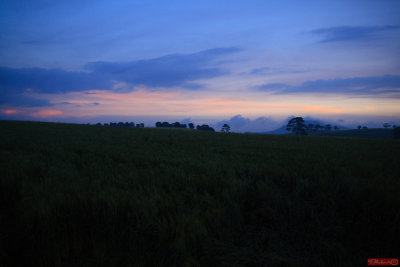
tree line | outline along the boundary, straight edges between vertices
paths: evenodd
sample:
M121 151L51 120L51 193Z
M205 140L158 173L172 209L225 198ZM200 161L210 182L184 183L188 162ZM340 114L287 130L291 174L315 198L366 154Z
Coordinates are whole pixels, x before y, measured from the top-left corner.
M144 128L144 123L140 123L136 124L133 122L111 122L109 123L103 123L105 124L100 123L96 123L95 125L99 126L103 126L120 127Z
M157 127L164 128L185 128L194 129L195 127L193 123L186 124L182 124L178 122L171 123L167 122L156 122L155 126ZM198 130L215 132L214 128L213 128L206 124L202 124L204 125L197 125L196 128Z
M327 131L331 131L333 127L329 124L324 125L326 126L322 126L318 124L310 124L306 125L305 120L301 117L295 117L288 121L287 125L286 126L286 130L291 132L297 135L307 135L311 131L315 132L321 130ZM395 125L391 125L388 123L384 123L383 125L386 129L390 127L393 127L394 131L394 138L399 139L400 139L400 128ZM357 128L360 130L361 129L367 130L368 128L369 127L359 125ZM335 130L339 130L339 127L335 126L333 126L334 131Z
M155 125L156 127L173 128L181 128L198 129L196 130L215 132L215 129L206 124L198 125L196 126L192 123L187 124L183 124L178 122L171 123L167 122L156 122ZM122 127L140 128L144 128L144 123L140 123L136 124L133 122L115 122L105 123L103 124L99 122L94 125L101 126ZM230 132L230 127L228 124L224 124L221 129L221 132ZM86 124L90 126L90 123Z
M286 128L287 131L290 131L297 135L306 135L311 132L338 130L340 129L337 125L332 126L331 124L321 125L317 123L315 124L311 124L313 123L306 124L305 120L301 117L295 117L288 121Z

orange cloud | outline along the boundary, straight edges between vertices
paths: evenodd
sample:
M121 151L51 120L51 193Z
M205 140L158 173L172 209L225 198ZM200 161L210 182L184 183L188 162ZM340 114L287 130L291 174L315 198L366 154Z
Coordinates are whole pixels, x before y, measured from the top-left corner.
M304 111L313 112L315 112L327 114L335 114L342 113L343 111L339 109L331 108L333 107L319 106L304 106L300 108L304 110Z
M30 114L31 117L40 118L50 117L57 116L63 114L61 111L57 110L39 110L41 111L34 112Z
M11 109L6 109L8 110L3 110L2 112L7 115L10 115L18 113L17 112L17 110Z

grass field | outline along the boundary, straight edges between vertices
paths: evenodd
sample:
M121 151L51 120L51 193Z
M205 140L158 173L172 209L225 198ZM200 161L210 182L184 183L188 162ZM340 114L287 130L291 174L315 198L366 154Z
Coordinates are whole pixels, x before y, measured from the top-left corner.
M349 137L359 138L380 139L393 139L394 137L394 130L392 129L376 128L372 128L370 129L357 129L349 130L327 131L323 131L314 133L310 133L310 135L330 136Z
M186 129L130 128L30 122L0 121L0 266L365 266L367 258L399 257L400 237L400 179L399 140L380 140L334 137L300 136L280 136L213 133Z

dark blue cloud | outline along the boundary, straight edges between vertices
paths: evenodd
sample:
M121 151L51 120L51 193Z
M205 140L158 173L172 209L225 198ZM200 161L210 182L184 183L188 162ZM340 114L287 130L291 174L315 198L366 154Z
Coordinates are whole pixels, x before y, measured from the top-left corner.
M33 107L38 106L50 106L51 104L48 100L32 97L23 94L10 92L7 92L0 89L0 105L3 104L8 104L16 106L29 106Z
M221 56L233 53L240 50L237 48L218 48L191 54L179 54L169 55L153 59L128 62L123 63L113 62L93 62L86 65L86 72L70 72L59 69L27 68L17 69L4 67L0 67L0 87L1 91L23 92L27 88L31 88L40 93L62 93L74 91L83 91L93 89L108 89L112 88L112 81L126 82L135 85L157 86L168 87L172 86L183 85L190 89L198 89L203 86L192 82L198 79L217 77L228 73L217 67L210 66L213 60Z
M50 101L38 98L38 94L34 98L29 93L64 93L74 91L79 91L93 89L106 89L111 88L111 82L96 74L84 72L69 72L59 69L26 68L16 69L4 67L0 67L0 104L10 104L18 106L50 106Z
M0 67L0 89L3 91L22 92L29 88L33 89L35 92L46 93L62 93L74 91L82 91L92 89L106 89L111 86L111 82L107 80L103 77L95 73L81 72L70 72L59 69L27 68L17 69L2 67Z
M310 33L318 36L321 38L321 42L325 43L329 42L350 41L355 41L359 40L363 41L368 40L372 40L377 38L379 33L388 31L399 30L400 26L387 25L383 26L346 26L326 28L322 28L311 31Z
M221 56L231 54L240 50L237 48L218 48L191 54L174 54L152 59L127 62L123 63L101 62L93 62L86 65L85 68L90 71L115 80L127 82L133 84L140 84L148 86L160 86L164 87L179 86L187 84L194 80L217 77L229 73L212 65L213 60ZM186 87L192 89L192 84Z
M270 71L270 67L263 67L261 68L257 68L252 70L249 74L256 74L254 75L260 74L264 74L268 71Z
M76 72L70 72L59 69L27 68L16 69L5 67L0 67L0 103L4 104L25 105L31 106L42 105L49 105L48 101L36 99L32 99L26 95L28 87L30 92L51 94L56 93L64 93L76 91L84 91L92 89L105 90L113 90L121 93L132 90L133 87L113 89L113 85L115 81L128 83L134 85L144 85L150 87L164 87L181 86L186 89L191 90L201 89L204 85L195 83L196 80L217 77L229 73L217 67L214 60L222 56L231 54L241 50L237 48L218 48L191 54L174 54L152 59L127 62L122 63L114 62L96 62L88 63L85 67L86 71Z
M342 79L318 80L305 82L299 85L291 85L275 83L258 86L257 89L265 91L270 91L276 94L306 93L333 93L348 94L371 95L378 95L382 94L393 93L398 97L400 97L400 76L386 75L387 76L371 77L361 77Z

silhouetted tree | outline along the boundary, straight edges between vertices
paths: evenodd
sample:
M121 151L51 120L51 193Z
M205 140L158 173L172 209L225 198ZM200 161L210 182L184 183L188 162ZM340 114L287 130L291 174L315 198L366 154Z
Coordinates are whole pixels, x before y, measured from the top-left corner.
M388 123L384 123L383 126L385 128L389 128L391 125Z
M297 135L305 135L307 134L306 129L305 122L303 118L301 117L296 117L289 120L289 121L286 127L287 132L288 131L291 131Z
M156 125L156 127L165 127L182 128L186 128L187 126L186 124L182 124L178 122L173 123L171 124L167 122L158 122L154 125Z
M202 125L197 125L196 129L199 130L206 131L210 131L215 132L215 130L211 127L207 126L209 125L204 124Z
M307 130L309 131L313 131L314 129L314 124L310 123L307 125Z
M224 124L221 129L221 132L225 132L226 133L230 132L230 128L231 129L229 125L228 124Z
M340 129L339 128L339 127L335 125L334 128L335 131Z
M116 122L111 122L108 124L109 123L104 123L104 126L119 127L135 127L135 123L133 122L122 122L114 123Z
M368 129L368 127L367 126L363 126L362 129Z
M360 124L357 128L360 130L362 127Z
M172 123L171 126L171 127L178 128L185 128L188 126L186 124L182 124L178 122L174 122L176 123Z
M325 126L325 130L330 131L332 127L330 126L332 125L328 124L326 125Z
M190 129L194 129L194 124L193 123L189 123L188 125Z
M317 123L314 127L315 131L318 131L324 127L322 126L321 125Z

